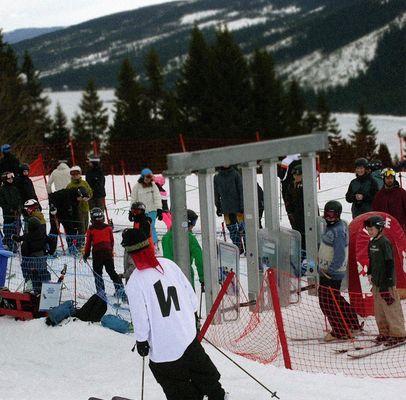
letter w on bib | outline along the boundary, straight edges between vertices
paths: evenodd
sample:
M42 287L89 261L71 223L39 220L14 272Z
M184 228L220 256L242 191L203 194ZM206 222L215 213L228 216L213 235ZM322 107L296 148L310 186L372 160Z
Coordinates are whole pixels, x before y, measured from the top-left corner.
M160 280L154 284L154 287L158 300L161 311L163 317L167 317L170 315L172 300L176 311L180 311L179 301L176 289L174 286L169 286L167 292L167 298L165 296L162 284Z

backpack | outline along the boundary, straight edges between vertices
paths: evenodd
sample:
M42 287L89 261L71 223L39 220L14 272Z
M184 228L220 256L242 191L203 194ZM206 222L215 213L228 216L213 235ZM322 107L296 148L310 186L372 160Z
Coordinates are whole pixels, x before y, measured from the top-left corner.
M101 322L102 326L113 330L117 332L125 334L130 332L132 331L131 324L127 321L123 319L119 316L117 316L110 314L106 314L108 315L103 316L101 320Z
M83 321L99 322L107 310L107 305L105 301L98 295L94 293L80 309L76 311L75 317Z
M61 321L68 317L73 315L75 311L74 304L75 303L72 300L66 301L58 306L53 308L48 311L48 315L45 321L47 325L54 326L58 325Z

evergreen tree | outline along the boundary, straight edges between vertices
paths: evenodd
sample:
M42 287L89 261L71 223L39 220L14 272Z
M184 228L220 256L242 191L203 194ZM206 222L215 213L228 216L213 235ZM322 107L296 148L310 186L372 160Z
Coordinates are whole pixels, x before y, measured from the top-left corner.
M351 146L353 150L353 155L355 158L364 157L370 159L374 156L376 151L377 145L376 139L377 131L373 126L363 106L361 106L359 111L357 125L356 130L351 130L352 134L349 135L350 141Z
M281 82L277 79L274 68L274 64L271 56L268 52L261 50L256 50L250 64L250 69L252 80L253 116L253 126L255 130L259 132L262 138L273 139L283 136L283 108L282 101L283 95Z
M110 141L115 141L125 139L133 139L143 137L147 132L147 126L149 118L148 109L144 100L143 89L137 80L137 75L130 62L129 59L125 59L122 64L118 76L118 85L115 91L116 100L114 106L115 110L113 124L110 128L109 135Z
M67 126L67 118L63 111L59 101L56 106L54 117L52 124L51 131L47 138L47 142L51 144L67 143L69 139L69 134L70 132Z
M9 143L18 147L24 144L36 144L36 138L32 135L26 134L31 132L31 128L35 121L32 114L30 104L30 98L24 86L24 82L18 68L17 58L11 46L3 42L3 37L0 30L0 141L3 143Z
M377 154L377 158L382 161L383 166L386 167L391 167L394 165L392 159L391 155L387 146L385 143L380 143Z
M306 107L304 98L298 83L294 79L289 85L285 100L285 111L284 115L286 134L288 136L294 136L306 133L305 132L305 127L304 118Z
M93 140L103 140L108 126L108 120L107 109L103 107L103 102L101 101L97 92L96 86L93 80L89 80L84 92L83 91L82 99L80 103L80 114L76 113L74 118L72 119L73 129L73 134L75 139L86 147L88 147Z
M211 56L209 48L201 31L195 26L192 31L187 58L182 67L180 79L176 82L176 90L177 94L181 120L181 128L184 132L188 132L192 135L200 134L202 135L208 133L208 123L207 119L209 90L208 86L209 80Z
M24 78L24 87L29 96L31 116L33 123L30 130L30 136L36 139L37 143L43 142L44 138L50 134L52 121L48 112L48 108L50 101L48 97L43 95L43 90L39 78L39 73L35 69L31 57L27 51L25 51L21 68L21 73Z
M209 95L206 99L208 106L205 117L209 123L209 131L213 134L220 137L242 137L246 136L253 137L254 133L254 129L252 125L252 108L251 89L248 71L248 65L240 48L229 31L225 28L217 30L215 43L212 48L212 58L208 88Z
M152 120L155 122L159 121L161 117L160 113L165 92L163 87L164 85L164 80L163 73L158 54L154 49L150 49L146 56L145 63L145 68L147 81L146 86L146 94Z

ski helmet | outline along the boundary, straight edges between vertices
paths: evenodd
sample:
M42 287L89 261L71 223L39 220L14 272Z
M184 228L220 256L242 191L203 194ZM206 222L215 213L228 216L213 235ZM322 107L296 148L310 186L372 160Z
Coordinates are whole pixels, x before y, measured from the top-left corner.
M341 203L335 200L331 200L326 203L324 207L324 218L334 218L339 219L342 212L342 207Z
M154 182L159 185L162 186L164 185L166 180L164 176L161 174L157 174L159 175L154 175Z
M364 221L364 227L375 227L380 231L382 231L385 226L385 219L382 217L378 215L376 215L370 217Z
M146 207L144 203L140 202L136 202L131 205L131 210L132 212L136 212L145 213L146 209Z
M367 168L368 166L368 160L365 158L357 158L354 163L355 165L355 167L362 167Z
M371 171L381 170L383 165L381 160L377 159L371 159L368 164L368 168L372 170Z
M28 199L24 204L24 210L28 213L30 213L34 211L39 208L39 204L37 200L35 199Z
M381 173L381 177L384 179L386 177L390 176L394 176L396 179L396 172L391 168L386 168L384 169L383 169Z
M187 211L188 227L195 226L196 222L198 218L198 215L192 210L188 209Z
M20 169L23 173L23 171L28 171L30 170L30 166L27 164L23 164L21 166L20 164Z
M70 168L70 175L77 174L77 173L82 174L82 170L81 170L80 166L74 166Z
M104 213L102 209L98 207L94 207L90 212L91 219L93 222L98 221L104 221Z

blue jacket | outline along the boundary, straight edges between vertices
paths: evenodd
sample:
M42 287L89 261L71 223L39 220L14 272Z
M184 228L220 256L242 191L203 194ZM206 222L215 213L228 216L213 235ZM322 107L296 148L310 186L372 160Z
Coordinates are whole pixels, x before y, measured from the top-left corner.
M348 230L346 224L341 220L333 225L327 225L326 231L321 236L321 241L319 251L319 269L323 272L327 273L333 280L342 280L346 273L348 257Z

